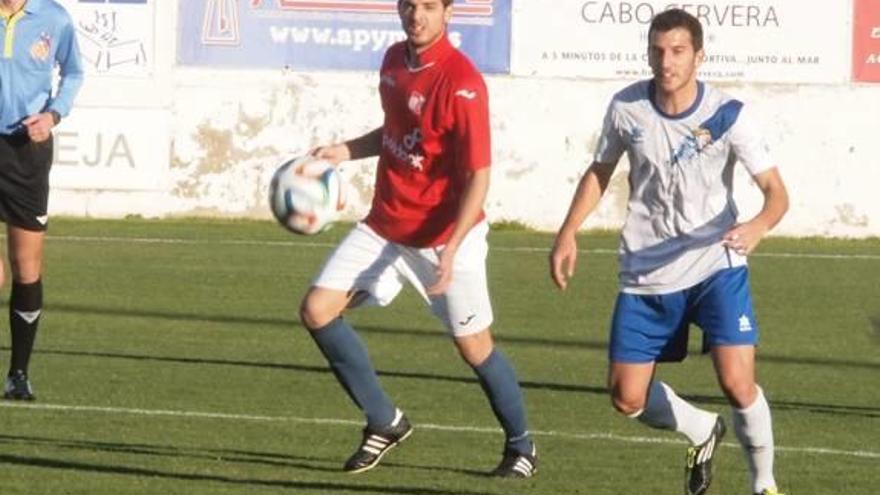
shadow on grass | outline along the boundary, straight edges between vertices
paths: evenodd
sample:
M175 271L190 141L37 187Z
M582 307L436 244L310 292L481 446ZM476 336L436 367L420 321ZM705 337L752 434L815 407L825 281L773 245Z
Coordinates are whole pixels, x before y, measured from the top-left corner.
M878 316L873 316L869 318L873 331L873 337L876 342L880 344L880 315L876 315Z
M428 487L384 484L380 486L367 484L345 483L329 481L314 481L242 478L215 474L181 473L149 468L39 457L10 454L0 454L0 464L16 465L52 469L123 476L148 477L184 481L221 483L230 485L286 488L301 491L332 493L345 492L416 495L487 495L486 492L459 489L449 490ZM73 440L59 440L47 438L0 435L0 444L19 443L31 446L38 445L90 451L103 451L115 454L136 454L154 456L184 457L211 460L221 463L232 462L244 462L251 463L255 461L281 467L295 467L309 470L332 471L341 477L346 476L337 469L331 469L302 462L307 461L327 462L316 458L231 450L208 449L204 450L179 449L169 446L126 444ZM474 475L474 471L450 469L393 463L383 465L414 469L428 469L434 471L450 471ZM261 457L270 457L268 462Z
M259 361L253 361L201 358L157 356L136 354L48 349L38 349L34 352L44 355L51 355L119 359L184 364L251 367L258 368L287 370L297 372L326 374L331 372L329 368L325 366L279 363L270 363ZM379 376L387 377L469 384L479 384L478 380L471 376L459 376L414 372L376 370ZM581 392L605 395L607 388L594 386L544 382L526 381L520 381L522 387L528 389L536 389L566 392ZM8 349L0 346L0 350Z
M195 459L228 463L253 464L268 466L340 473L340 461L336 459L292 455L275 453L238 450L181 448L164 445L133 444L87 440L69 440L41 437L0 434L0 444L19 444L31 446L45 446L68 450L79 450L91 452L105 452L120 454L140 455L154 457L166 457Z
M150 310L125 309L86 305L58 303L45 306L47 312L55 311L65 313L103 315L147 318L177 321L193 321L223 324L241 324L267 327L296 328L305 331L298 321L292 319L246 316L223 316ZM880 371L880 362L863 361L844 359L783 356L762 352L759 358L760 362L830 367L835 369L848 368L875 370ZM536 337L514 336L501 334L493 336L497 342L508 344L575 349L604 350L608 347L606 341L571 340ZM448 337L441 329L424 330L396 327L381 327L358 325L357 331L364 334L377 334L402 335L447 341ZM880 315L869 319L875 330L875 334L880 338Z
M296 372L325 374L332 372L325 366L261 362L251 361L159 356L83 351L51 350L39 350L40 354L68 356L105 358L201 365L236 366L287 370ZM880 418L880 406L875 407L814 403L795 401L771 400L773 409L858 417ZM605 396L608 388L601 386L597 386L520 380L522 388L548 391L582 393ZM444 375L418 372L376 370L379 376L408 379L468 384L478 384L476 377ZM721 396L693 395L681 394L690 401L702 404L727 405L726 399Z
M91 440L69 440L44 437L0 434L0 444L18 444L30 446L43 446L68 450L80 450L90 452L106 452L116 454L143 455L153 457L170 457L231 463L265 465L274 467L291 468L342 474L341 467L342 461L336 458L295 455L283 453L233 449L183 448L165 445L107 442ZM385 467L397 467L402 469L463 474L471 476L489 478L488 471L396 462L385 460L381 465Z

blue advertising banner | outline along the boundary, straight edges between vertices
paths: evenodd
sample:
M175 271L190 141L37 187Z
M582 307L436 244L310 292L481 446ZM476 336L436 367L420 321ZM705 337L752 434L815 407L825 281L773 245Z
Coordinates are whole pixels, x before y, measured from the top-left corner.
M180 2L180 36L178 61L184 65L246 67L288 67L292 69L330 69L365 70L378 69L387 47L405 38L397 13L397 0L189 0ZM507 73L510 67L511 0L455 0L454 16L449 27L449 35L453 44L463 50L484 73Z

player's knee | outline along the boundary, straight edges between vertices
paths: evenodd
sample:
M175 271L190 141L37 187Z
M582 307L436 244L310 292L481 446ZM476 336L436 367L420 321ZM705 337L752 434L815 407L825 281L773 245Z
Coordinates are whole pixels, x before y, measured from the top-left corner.
M721 379L721 387L723 392L732 406L739 408L744 408L753 403L757 395L757 391L756 384L751 380L738 379L734 378L732 379Z
M644 394L640 394L627 393L619 387L611 387L610 397L613 408L620 413L627 416L631 416L644 409L646 401Z
M481 366L491 354L494 348L494 344L488 329L471 335L460 337L456 337L454 341L459 354L466 363L472 367Z
M301 322L306 329L313 331L323 328L333 321L339 315L332 312L327 305L322 303L318 298L309 293L303 299L300 306L300 310L299 314Z
M40 279L41 271L41 260L26 256L12 256L10 259L10 270L14 281L24 284L34 283Z

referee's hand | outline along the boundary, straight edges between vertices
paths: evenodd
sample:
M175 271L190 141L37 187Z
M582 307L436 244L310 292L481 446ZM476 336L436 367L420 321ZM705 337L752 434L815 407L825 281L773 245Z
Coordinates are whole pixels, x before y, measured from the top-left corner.
M47 140L50 136L51 130L54 125L54 119L51 113L47 112L43 112L29 116L21 123L26 127L28 135L31 141L39 143Z

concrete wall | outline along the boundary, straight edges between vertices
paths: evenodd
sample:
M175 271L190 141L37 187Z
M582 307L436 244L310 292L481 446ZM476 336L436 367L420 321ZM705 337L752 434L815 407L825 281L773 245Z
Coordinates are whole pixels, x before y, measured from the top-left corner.
M147 216L196 215L267 217L266 190L271 171L285 159L317 145L354 137L381 124L375 73L206 70L174 66L174 38L155 38L155 61L150 78L96 78L87 84L75 110L59 130L63 165L56 165L50 209L54 213L108 217L136 214ZM875 189L880 182L880 145L876 123L880 113L880 85L742 85L723 87L758 110L774 155L790 188L792 207L776 234L865 237L880 235L880 206ZM561 222L576 183L590 161L608 99L627 82L494 76L487 78L491 97L494 162L492 187L486 209L491 220L516 220L539 229L554 230ZM584 227L620 227L625 214L626 188L625 163L621 163L608 195ZM349 219L364 215L371 195L373 160L363 160L343 167L350 187ZM759 209L761 196L745 176L738 177L737 194L745 216ZM156 3L157 25L174 25L176 2ZM118 178L99 188L77 183L74 178L92 175ZM107 159L95 159L99 140Z

